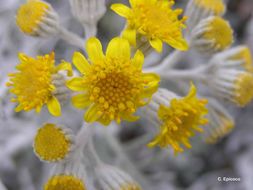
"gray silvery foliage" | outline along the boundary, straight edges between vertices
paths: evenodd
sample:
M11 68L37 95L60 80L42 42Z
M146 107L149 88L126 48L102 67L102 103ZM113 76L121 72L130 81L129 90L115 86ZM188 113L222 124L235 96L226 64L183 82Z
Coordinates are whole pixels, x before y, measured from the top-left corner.
M175 157L171 149L147 148L146 144L150 139L150 134L146 132L152 124L143 119L133 123L123 123L121 128L113 124L106 128L97 124L93 126L94 140L94 148L102 161L108 163L95 171L92 167L94 163L87 161L86 172L86 185L88 190L100 189L95 176L102 178L102 183L106 183L108 179L99 171L106 168L109 173L119 172L120 176L131 175L130 181L137 181L146 190L178 190L182 189L191 190L253 190L253 166L252 162L253 152L252 104L242 109L235 109L228 104L224 104L234 118L236 127L229 135L212 145L207 144L201 139L202 135L197 135L192 141L192 149L187 150ZM70 127L76 135L83 124L83 114L72 107L70 102L66 102L63 106L62 118L55 118L51 116L43 109L40 115L33 112L14 112L15 104L9 102L10 95L5 84L8 80L7 74L13 71L18 62L17 53L23 52L31 56L48 53L54 49L57 60L65 59L70 62L73 52L81 49L87 36L93 36L95 32L103 43L107 43L111 38L119 34L124 26L123 20L107 8L102 7L99 14L91 15L97 11L85 12L81 15L73 10L73 4L79 0L59 1L61 0L48 1L59 15L61 24L66 29L59 35L50 36L46 38L39 38L26 36L18 30L15 21L15 13L20 4L25 1L11 0L1 0L0 19L0 122L0 190L35 190L40 189L52 173L62 169L61 166L52 171L53 164L43 163L33 153L33 142L37 129L46 122L55 123ZM181 60L176 67L183 68L198 65L206 61L206 57L191 49ZM236 44L244 43L253 49L253 18L250 18L242 39L235 39ZM162 62L167 55L166 53L161 54L151 53L145 63L152 68L157 62ZM241 182L220 182L217 177L231 177L240 178ZM184 88L180 89L172 82L165 82L164 86L185 94ZM228 10L226 17L232 22L235 12ZM203 85L199 85L200 91L203 95L209 94ZM186 1L178 1L175 6L186 7ZM123 180L117 177L114 184L117 189L117 182ZM246 5L245 0L237 5L242 7ZM116 1L106 1L108 7ZM121 171L111 169L108 165L116 167ZM82 40L78 45L70 42ZM83 153L89 155L91 150ZM72 32L79 36L72 36ZM232 2L226 1L229 6ZM84 140L87 136L80 138ZM167 46L166 50L171 51Z

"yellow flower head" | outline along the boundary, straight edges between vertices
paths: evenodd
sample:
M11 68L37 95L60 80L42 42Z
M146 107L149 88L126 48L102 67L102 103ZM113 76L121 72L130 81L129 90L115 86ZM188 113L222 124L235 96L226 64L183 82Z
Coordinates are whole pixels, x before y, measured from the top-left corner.
M185 97L180 99L176 98L172 99L169 106L160 105L158 112L158 116L162 123L160 127L160 132L148 145L149 147L153 147L157 145L163 148L170 146L174 149L175 153L179 152L183 152L183 147L182 149L181 144L185 145L187 148L191 148L189 140L190 137L194 136L195 131L202 132L203 129L198 126L203 125L207 123L207 119L203 118L204 115L207 114L207 110L204 106L207 104L207 100L203 99L198 99L196 96L196 88L192 84L189 94Z
M83 182L83 181L76 177L71 175L56 175L52 177L51 177L45 185L44 188L44 190L86 190L86 188Z
M245 106L252 101L253 97L253 89L252 91L253 85L253 75L250 73L245 72L245 73L240 74L238 75L234 85L235 85L234 88L234 102L240 106Z
M181 20L177 17L182 13L181 9L172 10L172 6L174 5L174 0L167 0L169 1L161 0L130 0L131 8L128 7L122 4L113 4L111 7L116 13L123 17L127 18L127 27L123 33L123 37L129 40L132 45L136 44L136 35L145 36L149 40L150 44L156 51L161 52L162 50L162 41L168 44L174 48L181 50L187 50L188 46L186 41L183 37L182 33L182 29L185 27L184 22L186 19L184 16Z
M208 24L207 24L206 28L210 28L203 33L203 37L206 41L207 40L213 41L214 45L213 43L214 48L218 51L221 51L225 49L230 46L233 42L233 31L231 28L230 24L225 20L220 17L216 16L218 17L212 17L212 18L208 20Z
M16 20L16 22L21 31L27 34L33 35L36 30L39 26L39 25L43 18L47 13L47 11L51 8L49 4L43 1L37 0L28 0L25 4L21 5L17 11Z
M61 109L60 104L56 97L52 94L55 89L55 87L52 82L52 75L57 73L60 70L67 70L70 72L67 74L71 75L71 67L68 63L64 62L55 67L54 53L49 54L42 56L37 56L37 59L19 53L20 64L15 67L19 72L9 74L10 80L6 85L11 87L10 92L17 96L11 100L20 104L15 109L16 113L22 110L27 111L34 109L39 113L43 105L47 104L48 109L51 114L58 117L61 113Z
M136 112L138 107L145 105L146 102L143 100L151 97L153 93L158 89L159 77L155 74L146 74L142 73L142 66L144 59L143 54L138 50L132 59L130 57L130 46L127 40L120 38L113 38L108 45L105 56L102 50L102 46L99 40L95 38L90 38L87 43L86 47L89 57L89 63L83 55L79 53L75 53L73 57L73 63L81 73L83 77L74 78L67 82L67 86L74 91L80 91L81 94L74 96L72 100L75 107L80 108L84 108L89 107L84 117L87 122L91 122L98 121L107 126L113 119L120 123L121 119L132 121L138 119L138 117L131 115Z
M71 149L71 145L73 144L72 140L69 134L61 128L53 124L48 123L43 126L43 127L39 129L35 137L34 142L34 151L38 157L42 160L50 162L52 162L64 159L69 153Z
M240 49L240 51L238 53L231 57L231 60L242 60L243 62L243 66L246 70L247 71L253 73L252 57L251 53L249 48L245 46L239 47Z
M210 11L211 12L215 15L222 15L225 11L226 8L222 0L193 0L195 5L200 8L206 10Z

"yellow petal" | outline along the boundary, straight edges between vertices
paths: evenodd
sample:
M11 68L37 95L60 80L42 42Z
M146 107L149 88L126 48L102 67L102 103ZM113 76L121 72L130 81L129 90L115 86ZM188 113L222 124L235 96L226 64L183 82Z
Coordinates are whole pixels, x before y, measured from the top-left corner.
M103 60L104 56L101 43L100 42L97 38L93 37L89 39L86 44L86 48L89 58L92 62L95 62Z
M193 83L191 81L190 85L190 89L188 95L185 97L188 98L195 97L197 93L197 89Z
M15 112L19 112L24 109L23 105L21 104L20 104L15 108Z
M79 94L74 96L73 95L71 102L72 100L72 104L77 108L78 108L82 109L88 107L91 103L89 99L89 95L87 94Z
M136 46L136 30L130 29L125 29L122 34L122 37L127 40L129 41L129 42L132 46Z
M167 43L172 47L179 50L184 51L188 50L189 48L187 41L183 39L176 39L170 38L166 40L166 44Z
M73 63L75 66L82 74L87 73L87 72L90 68L90 65L84 56L79 52L75 52L72 59Z
M74 91L83 91L87 89L86 85L85 87L83 80L84 82L83 78L79 77L76 77L66 82L66 86L70 89Z
M56 70L58 71L63 70L67 71L67 75L70 76L74 75L73 74L73 72L71 64L63 60L60 64L56 66Z
M111 7L111 9L119 15L126 18L130 15L131 9L123 4L113 4Z
M153 82L157 83L160 82L160 78L159 75L158 75L154 73L144 73L143 75L142 73L142 78L147 82Z
M18 57L22 64L22 62L28 62L26 61L30 58L29 57L22 53L18 53Z
M149 40L150 44L157 52L161 52L163 47L163 44L161 40L157 38Z
M116 58L122 59L126 59L129 60L130 58L130 46L128 41L122 38L117 37L115 38L114 38L109 42L106 53L106 56Z
M156 83L152 83L150 86L144 89L141 95L142 98L146 98L150 97L156 92L158 88L158 84Z
M133 65L139 69L141 69L144 62L144 56L142 52L138 50L137 51L134 56L132 62L133 60Z
M87 111L84 116L84 118L86 122L90 122L91 123L96 121L101 117L102 113L100 113L98 109L98 105L93 105L95 104L91 105Z
M47 103L48 110L53 116L57 116L56 117L61 115L61 107L59 102L56 98L56 97L53 96Z
M137 1L135 0L129 0L129 2L131 6L131 7L135 7L137 5Z

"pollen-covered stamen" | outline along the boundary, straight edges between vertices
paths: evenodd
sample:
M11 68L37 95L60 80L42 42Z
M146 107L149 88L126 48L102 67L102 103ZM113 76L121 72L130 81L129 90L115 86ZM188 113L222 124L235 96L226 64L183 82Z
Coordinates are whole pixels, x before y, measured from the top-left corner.
M70 175L62 174L63 175L58 175L52 176L44 186L44 190L86 190L86 188L82 180L74 176Z
M105 75L105 78L101 78L94 86L93 91L90 98L92 99L96 99L99 104L106 110L108 110L112 109L116 111L118 110L122 111L127 110L133 113L135 110L132 100L140 91L140 82L142 81L139 81L132 76L126 76L125 74L121 73L112 73Z

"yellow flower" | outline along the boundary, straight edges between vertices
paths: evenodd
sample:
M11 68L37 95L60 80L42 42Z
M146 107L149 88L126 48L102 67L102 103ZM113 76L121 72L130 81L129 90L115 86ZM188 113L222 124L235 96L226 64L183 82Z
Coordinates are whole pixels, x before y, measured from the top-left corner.
M247 71L253 73L252 57L251 53L249 48L245 46L241 46L239 48L240 50L237 54L231 57L231 60L242 60L243 62L243 66L246 70Z
M54 53L48 54L44 56L37 56L37 59L32 58L20 53L19 56L20 64L15 67L19 72L9 74L10 80L6 85L11 87L10 92L17 96L14 99L13 97L12 102L16 102L20 104L15 109L16 113L22 110L27 111L34 109L39 112L44 104L47 104L48 109L50 113L54 116L60 116L61 112L60 104L56 97L52 94L56 88L55 87L52 82L52 75L57 73L60 70L68 70L68 74L71 75L71 64L64 62L55 67Z
M17 11L16 20L16 22L21 31L27 34L33 35L36 30L39 26L40 22L42 21L44 16L46 15L48 10L51 8L49 4L45 2L38 0L28 0L26 4L21 5Z
M208 23L206 27L207 29L203 34L203 39L213 41L213 45L216 50L220 51L225 49L230 46L233 42L233 31L231 28L230 24L225 20L220 17L216 16L217 17L213 17L206 23Z
M246 72L238 75L234 85L234 96L233 101L240 106L244 106L251 102L253 98L253 90L252 92L253 84L253 77L251 73L248 73Z
M48 180L47 184L45 184L44 189L45 190L86 190L86 188L82 180L74 176L70 175L55 175Z
M203 125L207 123L207 119L203 118L204 115L207 114L207 110L205 106L208 100L196 98L196 89L194 85L192 85L189 93L186 97L178 99L179 98L175 98L170 101L169 106L160 105L158 112L158 116L161 121L160 131L157 135L148 145L149 147L153 147L157 145L163 148L170 146L174 149L175 153L179 152L183 152L182 144L188 148L192 148L189 140L190 137L194 136L195 131L201 132L204 130L198 126Z
M84 117L87 122L91 122L98 121L107 126L113 119L120 123L121 119L131 121L138 119L139 118L131 114L135 113L138 107L145 105L145 98L147 101L158 88L159 78L156 74L146 74L142 73L142 66L144 59L143 54L138 50L132 59L130 57L130 46L127 40L120 38L115 38L111 40L107 48L106 54L105 56L102 50L102 46L99 40L95 38L90 38L87 43L86 48L89 56L90 64L83 55L77 52L73 56L73 63L81 73L83 77L74 78L66 83L71 90L83 92L73 97L72 101L75 107L80 108L84 108L89 107Z
M225 11L226 8L223 2L223 0L193 0L195 5L200 8L205 10L213 12L214 15L222 15Z
M35 137L34 142L34 151L38 157L42 160L49 161L47 162L52 162L64 159L69 153L71 149L71 145L73 144L72 140L66 130L53 124L48 123L43 126L43 127L39 129Z
M128 7L122 4L113 4L111 7L116 13L123 17L127 18L127 27L123 33L123 37L129 40L132 45L136 45L136 36L138 35L145 36L149 40L150 44L156 51L161 52L162 50L162 41L168 44L174 48L181 50L187 50L188 46L186 41L183 37L181 29L185 27L184 22L187 19L184 17L179 21L178 16L182 13L182 9L171 10L174 3L174 0L163 1L165 0L130 0L131 8Z

